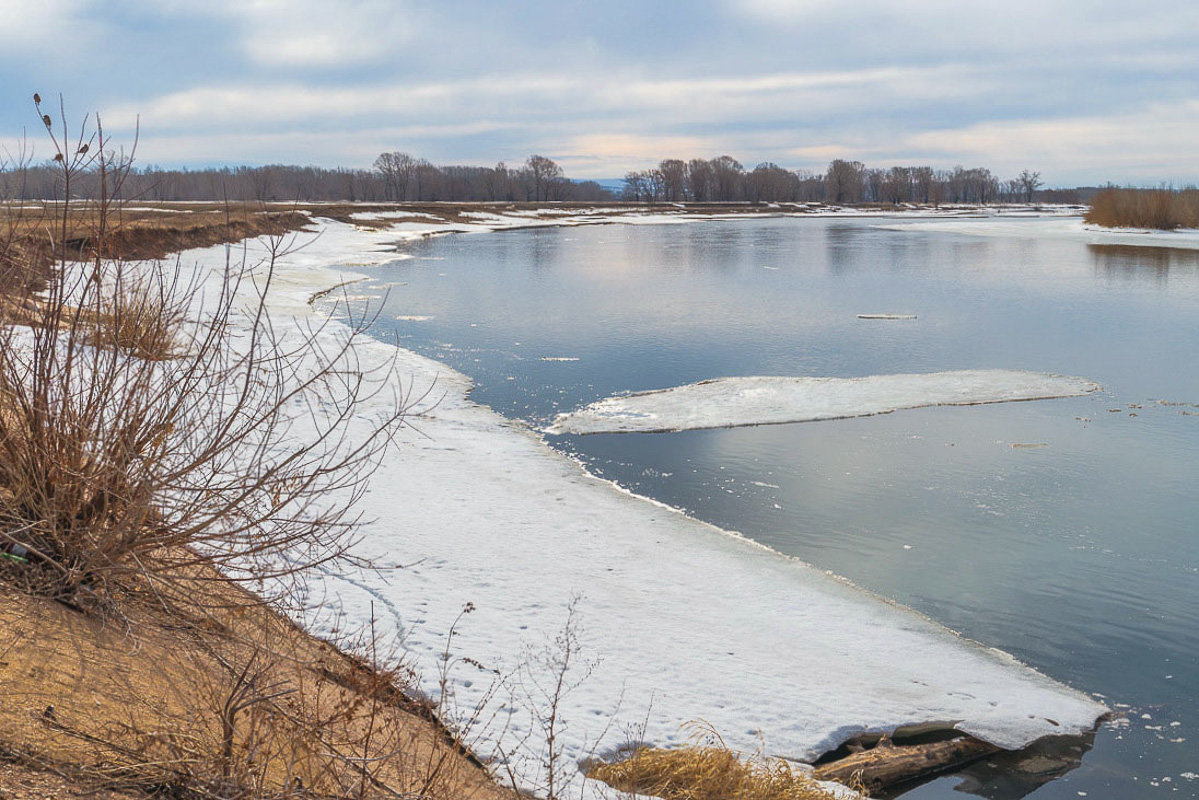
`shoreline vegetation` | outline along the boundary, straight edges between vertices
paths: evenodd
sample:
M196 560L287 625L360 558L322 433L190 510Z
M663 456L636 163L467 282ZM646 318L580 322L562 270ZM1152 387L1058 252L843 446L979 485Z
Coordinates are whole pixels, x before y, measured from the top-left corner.
M1163 230L1173 230L1181 228L1199 228L1199 189L1192 188L1177 190L1166 188L1149 189L1105 188L1094 196L1084 217L1084 222L1109 228L1125 228Z
M186 798L512 797L470 752L467 720L419 696L410 667L375 634L373 620L323 643L286 620L289 603L312 602L279 587L314 567L345 559L354 529L353 508L324 509L320 500L329 485L360 495L376 458L411 408L411 398L397 397L365 447L347 450L342 422L360 411L369 390L344 377L367 374L351 345L370 320L361 318L344 339L330 340L320 327L298 343L273 338L262 288L251 288L252 273L271 283L275 257L317 217L384 232L406 224L444 231L487 229L502 212L509 228L667 217L720 219L778 214L873 214L931 210L909 201L851 205L804 202L630 204L597 208L594 203L239 204L219 202L137 205L123 199L133 161L113 158L99 128L77 141L55 138L54 192L66 202L29 201L9 183L0 210L0 296L5 324L0 371L0 438L7 454L0 475L0 617L7 635L0 644L0 686L6 694L0 761L37 785L35 774L115 797L166 793ZM803 771L769 759L738 778L743 762L726 749L705 746L664 759L640 750L612 785L645 788L637 769L652 767L665 782L652 785L663 797L780 798L833 796ZM270 262L231 268L209 288L219 304L204 306L203 286L169 261L173 252L258 238L269 241ZM992 752L957 733L950 748L943 730L936 740L894 748L921 761L921 772L904 771L901 780L934 773ZM299 395L280 379L284 375L334 393L332 405L299 422L284 411ZM556 798L555 697L540 712L549 756L548 797ZM856 743L894 771L888 739ZM837 778L850 785L879 788L865 767ZM293 444L292 430L313 431L328 450ZM241 320L239 287L249 290L249 328ZM939 207L937 214L978 214L976 206ZM90 199L76 200L71 183L90 188ZM955 753L948 760L929 763L933 751ZM704 795L694 787L715 778Z
M150 225L114 204L130 162L111 153L98 122L75 142L46 115L64 193L80 178L95 178L103 189L91 204L3 205L0 247L8 322L0 332L0 688L4 693L0 759L30 793L41 795L37 772L68 782L67 793L213 798L419 797L507 797L449 732L436 705L417 700L402 660L382 651L370 627L346 632L341 648L365 654L356 658L299 630L283 612L301 602L302 576L327 565L353 563L354 504L328 494L357 496L407 412L407 398L397 397L349 439L346 420L373 396L369 383L387 375L388 365L366 366L356 356L356 325L320 326L288 338L272 328L266 304L277 258L287 252L281 234L307 222L295 212L219 219L178 214L179 223ZM209 275L163 257L178 249L253 237L266 236L267 258L251 263L231 259Z

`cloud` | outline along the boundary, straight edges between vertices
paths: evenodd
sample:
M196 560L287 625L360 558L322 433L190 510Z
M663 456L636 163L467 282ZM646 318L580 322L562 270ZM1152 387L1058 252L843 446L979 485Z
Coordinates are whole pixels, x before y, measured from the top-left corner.
M326 166L368 166L380 152L407 148L415 150L414 155L425 155L429 150L410 146L417 143L427 148L437 142L452 143L476 137L496 138L512 127L501 123L465 122L460 124L364 127L352 126L316 131L290 129L256 132L182 132L144 138L139 146L139 160L145 163L183 163L187 164L242 163L258 164L281 163L319 164ZM230 153L237 153L237 158L230 158Z
M1006 0L1002 3L962 2L958 0L856 0L852 3L829 0L724 0L726 15L754 30L753 36L793 42L835 64L891 59L924 63L950 58L999 58L1012 60L1061 56L1113 55L1128 52L1150 52L1164 48L1194 50L1190 33L1199 22L1199 6L1188 0L1158 0L1152 3L1096 3L1089 0Z
M543 119L551 124L568 120L625 120L628 125L660 127L666 117L672 126L711 124L779 117L796 118L817 113L854 112L867 102L876 110L924 99L942 100L983 91L987 80L969 71L949 66L932 68L884 68L855 71L790 73L687 79L646 79L622 73L560 75L535 73L497 74L460 80L315 87L301 83L207 86L170 93L141 103L118 106L106 115L127 125L136 114L158 130L184 127L233 125L246 130L302 121L313 126L329 121L403 115L406 122L497 117L513 122Z
M335 4L322 0L251 0L236 6L244 17L248 30L243 36L243 48L252 59L261 63L294 67L319 67L368 62L378 58L390 48L397 48L405 44L411 32L406 22L403 5L392 0L339 0Z
M86 47L94 40L100 26L88 21L86 17L91 4L88 0L0 0L0 47L7 51L4 55L25 54L58 57L70 57L82 47Z
M605 176L618 176L631 169L652 166L665 157L688 158L697 154L718 152L725 142L715 136L687 136L645 135L615 132L611 133L590 133L572 137L557 152L555 158L574 175Z
M751 18L770 23L796 23L810 18L815 14L836 8L841 5L837 0L733 0L728 4L733 12L747 15ZM855 6L863 10L867 4L862 3Z
M1141 180L1199 178L1199 165L1187 138L1199 141L1199 121L1178 111L1199 96L1191 77L1199 62L1192 32L1199 24L1199 3L1163 0L1148 6L1021 0L989 5L947 0L696 0L685 15L635 0L614 0L604 5L542 0L500 5L486 0L210 0L202 4L184 0L0 0L0 56L7 80L0 82L0 135L16 135L30 120L27 97L34 89L52 97L61 87L71 108L102 111L109 132L125 137L140 114L143 154L163 163L293 161L353 165L369 164L375 146L445 161L483 163L544 152L572 165L577 174L606 178L668 157L733 155L749 166L768 159L792 167L820 168L833 156L879 163L984 164L1001 171L1014 164L1050 172L1054 164L1089 164L1091 180L1104 181L1115 168L1127 180L1142 163ZM1180 154L1173 161L1161 155L1163 141ZM1083 143L1079 149L1056 145L1067 136ZM1137 122L1142 113L1160 128Z
M196 126L209 127L234 126L241 129L267 128L281 124L302 122L313 125L356 118L404 115L408 124L453 118L477 120L481 110L491 107L512 110L512 98L552 100L578 88L578 82L569 79L534 74L486 77L459 81L398 84L347 85L343 87L316 87L298 83L199 87L175 92L137 104L126 104L109 111L108 117L126 124L138 114L146 123L167 130Z
M412 15L402 3L390 0L214 0L201 4L174 0L164 0L154 9L161 15L181 20L200 17L218 20L228 24L242 54L249 62L263 67L314 70L370 63L386 55L389 50L404 45L411 37L413 30Z
M926 131L907 137L900 147L927 156L935 153L939 161L954 160L971 164L986 164L1006 174L1027 167L1042 168L1047 179L1057 183L1092 180L1098 175L1104 180L1139 182L1154 174L1160 180L1194 181L1199 160L1199 99L1176 104L1151 103L1114 116L1087 116L978 123L962 127Z

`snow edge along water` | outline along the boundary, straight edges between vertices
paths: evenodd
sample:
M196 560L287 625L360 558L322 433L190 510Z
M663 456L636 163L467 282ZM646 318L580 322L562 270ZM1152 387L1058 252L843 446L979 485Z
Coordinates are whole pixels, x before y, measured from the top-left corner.
M382 466L367 511L381 520L365 529L367 557L400 559L422 553L433 563L409 568L394 581L370 584L361 576L326 574L313 580L314 593L336 601L300 620L316 633L327 633L339 613L361 621L377 600L392 612L394 627L427 676L436 676L445 641L468 594L477 600L478 618L458 643L463 658L513 668L530 641L550 636L576 584L587 588L594 640L623 669L596 671L600 690L585 689L562 712L576 723L564 753L572 762L616 744L611 722L636 722L653 710L644 739L666 747L683 743L678 723L702 717L719 726L732 747L752 753L763 737L773 753L807 761L858 733L881 732L916 723L942 722L1007 748L1017 748L1045 735L1086 732L1107 708L1021 664L1010 655L969 641L912 611L805 564L597 478L544 443L539 434L468 400L470 380L443 364L396 347L411 380L433 381L445 395L420 425L428 440L403 442L403 456ZM320 220L323 241L283 260L273 310L299 318L318 313L306 303L313 291L346 280L336 264L366 267L399 258L387 245L440 230L364 231ZM517 721L493 736L526 788L538 782L536 754L518 752L534 725ZM487 700L474 681L455 678L447 690L467 706ZM631 701L633 710L602 725L588 724L622 695ZM614 550L623 558L607 562L630 574L608 575L594 563ZM892 652L879 657L880 644L895 646L909 658L898 666ZM403 531L405 521L415 517L431 530ZM543 497L554 495L567 506L556 513ZM670 539L664 553L649 542L652 535ZM730 648L749 649L751 662L736 657ZM608 796L603 788L587 784L592 796ZM723 592L712 597L713 579ZM762 675L763 665L781 672Z

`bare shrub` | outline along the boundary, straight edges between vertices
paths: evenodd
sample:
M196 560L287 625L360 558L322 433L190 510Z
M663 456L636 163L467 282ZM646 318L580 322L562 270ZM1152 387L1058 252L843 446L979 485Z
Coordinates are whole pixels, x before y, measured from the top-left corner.
M298 656L285 638L260 629L237 656L219 658L225 667L225 679L211 683L194 694L207 699L199 714L219 720L219 738L210 734L206 750L212 755L193 769L184 782L192 786L221 787L225 796L272 797L412 798L418 800L466 800L473 795L504 796L433 713L443 709L426 707L409 698L411 674L395 651L381 645L373 616L363 633L342 643L366 655L362 660L345 659L349 667L327 672L293 668Z
M177 338L185 320L182 309L174 301L172 286L178 280L174 277L169 285L165 282L161 271L155 270L148 275L127 275L117 269L116 284L96 298L97 304L103 307L95 309L95 316L89 320L92 329L85 333L86 344L93 347L123 350L137 358L150 361L167 359L177 355Z
M582 595L574 595L568 604L567 616L562 628L538 647L526 646L522 664L504 681L511 694L510 706L522 709L527 714L528 728L524 736L506 749L496 744L497 755L504 764L513 791L528 790L547 800L563 800L583 787L573 782L577 766L568 756L570 723L564 714L567 698L589 679L599 664L598 660L586 658L580 631L580 608ZM594 753L593 747L605 738L619 710L623 698L616 698L608 724L592 740L581 743L584 752Z
M119 586L136 586L185 601L181 587L211 565L234 577L254 580L259 588L347 554L356 520L352 509L373 466L402 421L408 403L396 388L391 361L363 364L357 344L372 319L353 313L345 326L329 319L307 326L273 324L268 303L277 266L292 244L279 237L264 239L261 259L232 258L211 274L161 262L128 262L106 255L115 190L132 161L111 153L98 118L67 146L65 113L60 128L45 115L61 177L56 264L33 326L0 329L0 544L30 560L21 577L30 589L83 605L110 600ZM72 185L86 177L101 185L84 262L68 237Z

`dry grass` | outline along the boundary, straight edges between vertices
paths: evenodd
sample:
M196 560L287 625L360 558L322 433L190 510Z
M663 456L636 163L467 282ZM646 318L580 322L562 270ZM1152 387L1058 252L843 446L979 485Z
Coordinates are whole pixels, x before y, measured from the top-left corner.
M120 349L141 360L156 361L167 359L177 354L180 343L180 328L184 320L180 309L174 306L169 298L156 291L158 287L151 282L132 280L103 297L100 302L101 307L95 310L87 321L84 339L89 346Z
M213 581L205 606L227 610L201 617L167 613L146 600L125 603L131 629L118 629L49 601L24 597L0 584L0 625L6 633L0 652L0 751L29 765L51 766L57 776L81 787L166 794L170 796L239 798L394 797L497 800L509 796L451 742L426 708L404 698L404 674L375 671L305 634L268 610L223 595L241 591L228 583Z
M117 790L106 790L81 786L51 765L40 764L25 758L20 754L7 752L0 745L0 798L7 800L76 800L84 796L90 800L135 800L143 795Z
M1085 222L1106 227L1122 227L1170 230L1182 227L1190 228L1199 227L1199 190L1191 189L1178 191L1167 189L1121 189L1109 188L1098 193L1092 198L1090 207L1085 216Z
M690 746L678 749L637 748L630 757L616 762L594 765L587 772L589 778L602 781L623 792L652 795L669 800L829 800L838 796L813 779L807 771L784 760L759 755L746 759L733 752L710 730L700 730Z
M88 260L97 257L131 260L158 259L185 249L237 242L250 237L276 236L303 229L311 219L297 209L244 204L203 204L139 206L136 210L106 210L102 246L98 244L97 209L87 202L73 203L67 210L64 236L63 232L63 209L60 203L7 203L0 205L0 298L19 298L43 289L57 260Z

